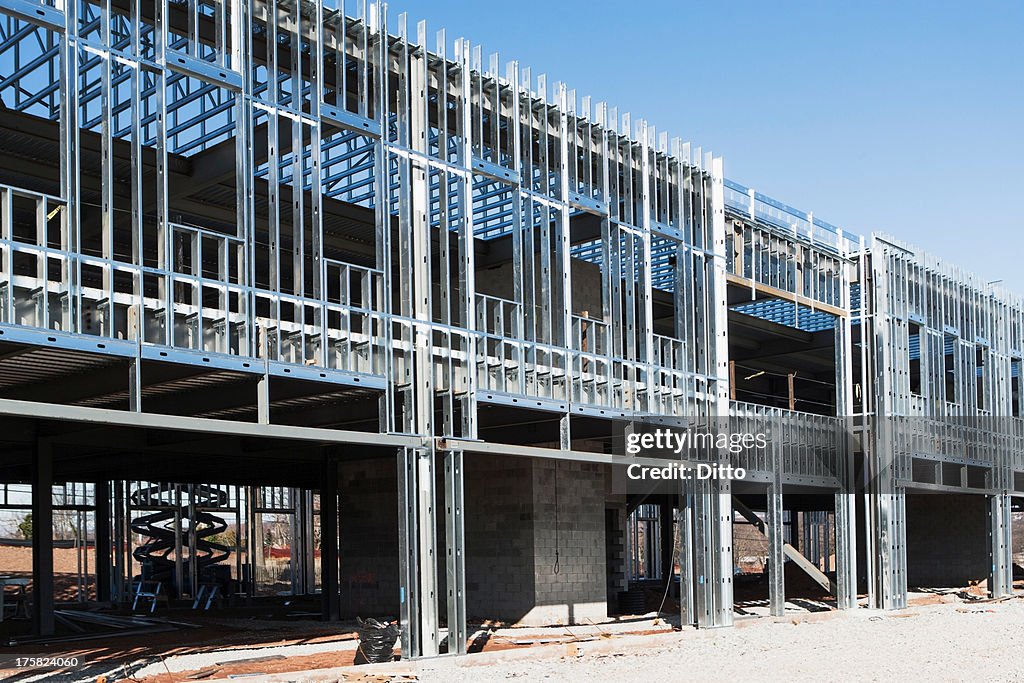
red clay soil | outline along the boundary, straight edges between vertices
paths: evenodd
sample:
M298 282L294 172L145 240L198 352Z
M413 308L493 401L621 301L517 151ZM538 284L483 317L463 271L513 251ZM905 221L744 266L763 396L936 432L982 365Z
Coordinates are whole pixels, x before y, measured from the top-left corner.
M927 594L908 596L908 606L924 606L942 604L951 601L948 596L938 593L931 593Z
M64 642L49 644L26 644L17 646L18 654L47 654L73 657L92 663L130 664L143 658L160 657L167 658L177 655L279 646L336 642L340 643L355 638L355 633L341 631L342 625L312 621L304 622L282 622L282 630L245 629L245 619L237 619L238 626L207 623L198 628L191 628L155 633L143 633L75 642ZM243 668L249 666L254 671L264 671L265 667L286 665L283 671L341 666L350 664L355 651L345 651L337 653L323 654L248 665L237 665ZM202 616L196 617L191 614L171 614L169 619L202 623ZM186 681L187 672L158 680L167 681ZM274 650L268 650L266 655L272 655ZM273 667L267 673L279 670ZM223 618L219 613L215 618ZM5 648L0 647L0 655Z
M78 569L77 552L74 548L55 548L53 552L54 566L55 597L56 601L74 601L78 599L77 573ZM32 579L32 551L30 547L0 545L0 576ZM94 567L94 556L91 548L86 554L91 572ZM89 598L94 598L94 586L88 585ZM25 589L31 591L31 584Z
M284 659L259 662L242 662L192 671L173 673L168 673L137 679L137 683L180 683L191 680L189 676L210 671L210 678L225 678L232 675L249 674L267 674L299 672L354 665L355 650L342 652L288 657ZM554 629L551 636L533 638L525 636L521 638L481 636L469 643L468 651L473 653L503 651L528 648L551 644L548 638L562 635ZM666 633L666 629L654 629L631 632L623 635L649 635ZM604 639L615 637L610 635L598 635L597 638ZM567 639L565 645L571 645L572 641ZM400 654L400 650L396 649L395 654Z
M347 650L338 652L301 656L292 656L282 659L258 662L242 662L192 671L162 674L134 679L138 683L180 683L195 680L188 677L203 672L211 671L209 678L221 679L240 674L267 674L300 672L354 665L355 650ZM259 657L256 653L253 658Z

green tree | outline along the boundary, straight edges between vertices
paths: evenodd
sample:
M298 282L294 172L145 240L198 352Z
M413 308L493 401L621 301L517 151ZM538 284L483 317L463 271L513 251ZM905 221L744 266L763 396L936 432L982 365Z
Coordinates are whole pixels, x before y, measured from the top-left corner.
M17 527L24 540L31 540L33 528L32 525L32 514L28 513L18 525Z

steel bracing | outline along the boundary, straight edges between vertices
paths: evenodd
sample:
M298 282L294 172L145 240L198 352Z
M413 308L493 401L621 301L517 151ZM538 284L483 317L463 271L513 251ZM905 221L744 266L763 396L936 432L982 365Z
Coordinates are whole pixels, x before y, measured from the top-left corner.
M857 550L867 557L871 597L879 607L900 607L906 599L904 490L915 486L974 492L991 497L993 593L1009 592L1009 496L1024 491L1024 437L1019 390L1024 310L1021 301L886 238L865 240L724 178L723 160L522 67L401 17L389 17L387 5L296 0L0 1L0 342L61 351L73 369L123 362L125 387L118 398L52 401L32 392L0 400L3 415L300 440L332 445L365 443L397 451L403 652L424 657L443 650L441 621L448 621L448 652L466 651L463 459L496 453L612 464L613 456L575 449L573 419L725 418L772 426L770 452L734 459L769 496L767 527L773 560L781 566L784 489L816 490L834 498L838 606L855 606ZM762 403L735 399L729 347L733 315L830 343L834 376L826 402L809 411ZM702 627L732 623L732 492L727 481L682 488L683 619ZM255 411L237 405L189 417L152 412L161 399L144 376L149 362L195 367L223 379L253 379ZM276 422L280 408L315 408L315 398L274 396L273 383L286 378L316 383L321 394L373 403L373 432ZM478 414L487 406L540 412L559 423L556 448L494 440L482 435ZM855 549L855 498L866 498L867 548ZM781 615L785 590L780 579L772 585L772 612ZM854 453L866 457L868 481L855 477ZM1000 417L996 429L969 421Z

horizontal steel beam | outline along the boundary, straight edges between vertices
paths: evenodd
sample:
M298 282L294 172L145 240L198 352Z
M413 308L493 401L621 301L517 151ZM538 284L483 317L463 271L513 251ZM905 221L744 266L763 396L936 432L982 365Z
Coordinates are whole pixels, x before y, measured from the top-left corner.
M155 429L212 434L223 434L244 437L270 438L330 444L356 444L380 447L402 448L406 447L415 448L422 447L428 440L415 436L395 435L270 424L258 424L216 419L153 414L36 402L0 399L0 415L11 416L40 420L70 421L132 428Z

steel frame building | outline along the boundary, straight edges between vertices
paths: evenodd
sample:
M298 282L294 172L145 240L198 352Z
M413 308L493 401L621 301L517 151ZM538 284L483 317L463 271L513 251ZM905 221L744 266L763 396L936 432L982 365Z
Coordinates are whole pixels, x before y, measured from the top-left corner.
M294 591L322 590L327 618L340 615L338 477L352 451L396 459L398 574L404 652L414 656L466 651L466 468L472 459L500 456L614 467L623 461L605 447L624 420L729 418L773 429L769 455L733 459L749 472L744 491L764 496L771 561L777 567L793 554L782 542L783 490L811 496L833 515L836 576L829 584L841 609L855 606L860 573L873 606L904 607L907 593L906 492L935 489L983 496L988 507L992 594L1011 592L1010 497L1024 493L1024 424L1019 417L1024 301L885 237L864 240L724 178L722 160L517 65L484 58L480 48L389 17L386 5L328 6L319 0L0 1L0 411L7 426L0 482L32 482L37 630L53 630L53 598L46 595L52 500L38 492L88 481L91 495L75 504L96 516L98 600L125 600L128 592L132 482L169 482L180 506L183 486L214 482L231 487L232 515L272 510L275 490L299 528ZM678 496L683 621L704 627L731 625L733 491L727 481L683 486ZM741 356L786 358L794 344L824 368L806 408L797 410L791 369L788 389L743 389ZM780 573L771 585L771 611L781 615L786 593ZM310 561L314 518L322 531L318 579ZM524 420L539 426L537 435L522 436ZM179 586L186 576L179 546Z

